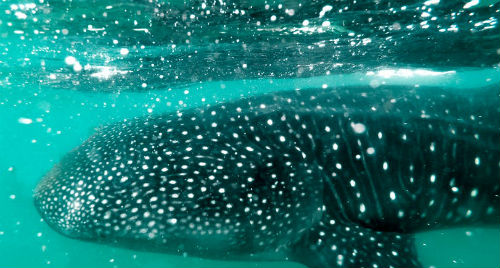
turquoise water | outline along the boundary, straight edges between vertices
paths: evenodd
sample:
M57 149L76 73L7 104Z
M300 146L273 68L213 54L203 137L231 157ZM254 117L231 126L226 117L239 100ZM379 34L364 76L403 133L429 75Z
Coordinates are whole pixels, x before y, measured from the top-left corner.
M69 151L83 142L100 126L130 117L164 113L283 90L328 86L333 87L360 85L375 88L379 85L439 86L461 91L500 84L500 36L497 23L499 1L443 3L431 1L402 4L395 1L378 1L376 5L369 1L337 3L286 1L227 2L223 5L194 1L183 2L149 1L4 1L0 4L0 267L304 267L300 264L288 262L228 262L137 251L79 241L61 236L42 222L32 202L32 192L40 178ZM498 267L500 263L500 226L440 230L417 234L416 241L419 257L425 267Z

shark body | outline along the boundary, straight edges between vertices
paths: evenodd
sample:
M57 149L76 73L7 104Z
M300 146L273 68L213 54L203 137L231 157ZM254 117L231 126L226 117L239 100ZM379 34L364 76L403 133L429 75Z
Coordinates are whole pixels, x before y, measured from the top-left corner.
M35 190L35 204L45 221L53 228L66 236L127 247L219 259L247 258L297 261L309 267L419 267L411 233L459 225L482 225L499 223L500 133L500 99L497 86L468 92L456 92L440 88L382 86L378 88L361 87L314 89L278 92L186 111L129 120L103 127L81 145L69 153L44 177Z

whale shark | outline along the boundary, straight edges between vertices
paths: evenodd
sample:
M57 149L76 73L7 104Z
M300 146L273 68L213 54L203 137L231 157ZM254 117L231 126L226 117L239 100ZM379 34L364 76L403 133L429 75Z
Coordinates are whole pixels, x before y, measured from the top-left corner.
M90 138L68 153L42 179L34 190L34 203L44 221L59 233L72 238L134 249L226 260L286 260L298 262L310 267L421 267L412 236L418 232L456 226L484 226L500 223L500 93L498 85L482 88L454 90L449 88L381 85L376 88L368 86L315 88L275 92L164 114L132 118L100 127Z

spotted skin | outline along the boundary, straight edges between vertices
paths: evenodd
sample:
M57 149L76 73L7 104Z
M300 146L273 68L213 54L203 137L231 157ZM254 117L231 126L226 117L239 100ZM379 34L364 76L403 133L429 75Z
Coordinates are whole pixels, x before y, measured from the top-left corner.
M484 225L499 222L500 130L500 98L497 86L468 92L453 92L438 88L381 87L376 89L361 87L314 89L279 92L176 113L133 119L103 127L81 145L69 153L44 177L35 190L35 204L45 221L57 231L70 237L134 248L220 259L239 259L244 258L297 261L311 267L420 267L414 251L412 232L465 224Z

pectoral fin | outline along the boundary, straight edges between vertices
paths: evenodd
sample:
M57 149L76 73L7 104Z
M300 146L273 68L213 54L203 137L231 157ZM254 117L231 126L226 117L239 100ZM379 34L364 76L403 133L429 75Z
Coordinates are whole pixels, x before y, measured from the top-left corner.
M414 238L410 235L392 232L386 232L376 231L353 223L341 222L335 220L328 215L324 215L321 221L307 233L293 246L289 257L291 260L299 262L311 268L342 267L351 267L356 268L365 267L369 268L412 267L422 267L417 258L414 242Z

